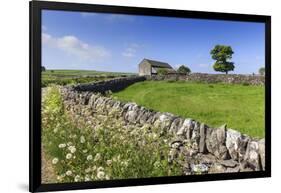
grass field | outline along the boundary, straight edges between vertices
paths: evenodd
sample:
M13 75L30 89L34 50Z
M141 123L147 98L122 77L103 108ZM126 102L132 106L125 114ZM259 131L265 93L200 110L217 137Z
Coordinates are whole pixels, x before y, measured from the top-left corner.
M253 86L222 84L212 84L194 83L178 82L156 81L147 81L145 82L137 83L120 92L114 94L114 96L123 101L131 101L148 108L163 112L169 112L187 118L192 118L198 121L203 122L212 127L217 127L226 123L229 129L230 128L236 129L243 133L256 137L264 137L265 128L264 125L264 87L260 86Z
M91 82L108 79L116 77L133 75L130 73L108 72L97 71L89 70L47 70L42 72L42 86L44 87L48 86L52 84L61 85L75 84L82 83L86 83Z

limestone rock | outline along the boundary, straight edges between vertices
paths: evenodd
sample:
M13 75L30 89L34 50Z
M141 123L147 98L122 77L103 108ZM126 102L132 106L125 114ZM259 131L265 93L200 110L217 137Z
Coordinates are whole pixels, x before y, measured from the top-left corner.
M218 158L224 159L228 159L229 156L228 153L227 149L225 145L226 135L226 129L224 125L223 127L217 128L219 129L208 128L207 133L206 145L208 152L212 153L213 154Z
M250 137L241 134L240 132L230 129L228 129L226 133L226 146L228 150L230 157L235 160L241 161L243 158L246 152L247 142L248 144L249 138Z
M207 173L209 169L207 165L205 164L192 164L191 167L191 172L194 173L202 174L203 173Z
M200 135L199 148L199 152L204 153L208 152L207 151L206 144L206 130L207 128L205 124L203 122L200 126L200 133L199 131Z
M262 170L265 170L265 139L261 139L261 141L260 139L258 143L259 147L259 153L261 162Z
M183 119L181 118L175 118L171 125L169 129L169 132L173 134L177 133L179 127L180 128L181 127L183 123Z
M260 170L261 168L260 158L259 151L259 145L258 141L254 140L250 141L249 140L246 152L244 159L245 160L247 164L246 165L250 168L256 171Z
M200 123L198 122L193 121L194 127L192 131L191 140L196 143L199 144L200 136Z
M240 168L241 167L237 166L233 168L231 167L227 168L225 172L228 173L236 173L240 171Z
M233 168L239 165L239 163L238 162L231 159L227 160L220 160L217 162L226 167L228 167Z
M182 126L178 129L177 134L177 135L181 135L186 136L186 139L191 139L192 131L194 126L193 123L192 119L185 119L183 122Z
M227 168L222 165L218 163L215 163L212 165L211 166L208 173L225 173L226 169Z
M209 165L216 163L218 160L216 157L211 154L202 154L200 157L200 163L206 164Z
M183 141L182 141L178 139L177 140L173 140L170 145L170 147L174 149L179 149L182 145L183 147Z

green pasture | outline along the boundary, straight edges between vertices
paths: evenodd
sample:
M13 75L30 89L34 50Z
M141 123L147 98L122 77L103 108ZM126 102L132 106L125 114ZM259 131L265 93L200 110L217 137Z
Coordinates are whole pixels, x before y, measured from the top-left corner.
M237 129L243 133L256 137L264 137L265 129L264 123L265 121L264 113L265 109L264 98L265 93L263 86L236 85L228 84L213 84L195 83L179 82L157 81L145 81L130 86L124 90L113 94L117 98L124 101L131 101L148 108L163 112L168 112L187 118L191 118L204 123L212 127L218 127L224 124L229 128Z

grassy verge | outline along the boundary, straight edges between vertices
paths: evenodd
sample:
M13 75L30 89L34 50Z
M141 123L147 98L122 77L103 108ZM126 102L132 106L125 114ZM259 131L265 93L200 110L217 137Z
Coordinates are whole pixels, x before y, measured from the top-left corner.
M44 150L51 158L55 171L58 182L72 182L115 179L138 178L162 176L181 175L183 170L175 163L168 163L168 159L169 147L167 141L167 137L161 135L161 132L153 128L145 127L128 127L121 121L114 119L115 115L113 114L107 117L98 117L92 121L91 128L79 122L79 128L64 111L63 101L57 87L49 87L44 95L42 113L42 132L43 146Z
M148 81L134 84L122 91L114 94L114 96L121 100L135 102L140 105L162 112L169 112L183 117L190 118L206 123L210 126L217 127L226 123L229 128L236 129L244 133L257 137L264 137L265 128L264 125L265 120L264 115L264 87L260 86L235 85L225 84L212 84L196 83L178 82L156 81Z

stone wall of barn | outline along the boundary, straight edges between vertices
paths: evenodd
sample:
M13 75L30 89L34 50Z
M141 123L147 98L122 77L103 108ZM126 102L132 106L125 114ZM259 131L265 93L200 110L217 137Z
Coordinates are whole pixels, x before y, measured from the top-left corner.
M189 118L184 118L168 113L157 112L143 107L133 103L125 103L103 95L98 92L105 92L105 88L112 90L115 85L120 82L121 86L115 88L124 88L124 81L110 81L108 86L105 82L101 83L72 87L64 87L61 89L64 100L65 110L79 119L83 119L85 123L91 123L91 120L98 116L111 116L114 112L118 112L115 118L123 120L127 125L136 128L148 127L157 128L167 134L174 136L174 140L169 142L171 149L169 155L171 160L176 159L180 153L189 160L184 162L185 174L192 174L195 170L204 173L240 172L247 171L259 171L265 169L265 143L264 139L256 139L229 128L224 125L219 128L212 128L205 124Z
M147 80L167 80L178 81L176 80L187 81L202 82L207 83L218 83L237 84L258 85L264 85L265 81L265 77L260 75L251 75L231 74L212 74L196 73L192 73L187 75L177 74L170 74L162 76L158 75L146 76Z
M144 60L139 64L139 75L142 76L147 75L151 75L152 71L151 65L148 61Z

